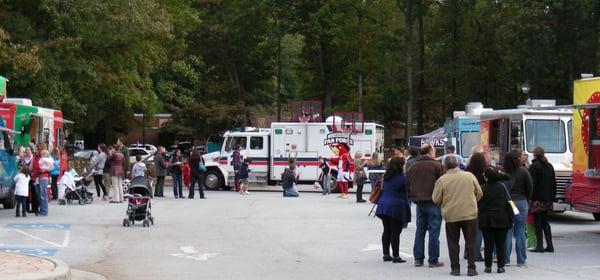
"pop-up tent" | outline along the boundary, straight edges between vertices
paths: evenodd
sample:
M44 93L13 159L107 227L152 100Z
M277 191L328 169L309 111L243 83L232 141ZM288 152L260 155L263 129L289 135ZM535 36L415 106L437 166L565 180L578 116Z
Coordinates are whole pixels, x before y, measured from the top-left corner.
M411 137L409 142L410 146L420 147L424 144L431 144L435 148L442 148L445 146L447 139L447 135L445 132L443 127L442 127L435 130L425 134Z

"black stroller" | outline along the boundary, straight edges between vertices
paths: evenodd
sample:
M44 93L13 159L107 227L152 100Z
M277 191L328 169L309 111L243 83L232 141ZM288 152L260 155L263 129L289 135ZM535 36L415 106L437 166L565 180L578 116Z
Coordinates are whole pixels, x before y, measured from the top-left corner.
M142 221L142 225L149 228L150 224L154 225L154 219L151 214L151 199L150 192L145 182L138 181L134 178L128 192L125 196L125 198L128 202L128 207L126 213L126 217L123 221L123 226L128 227L135 224L135 221Z
M63 197L59 200L59 204L72 204L76 199L80 205L93 203L94 194L86 189L88 185L89 187L90 182L87 178L87 176L81 177L74 177L70 172L65 172L62 177L58 184L64 189L64 193Z

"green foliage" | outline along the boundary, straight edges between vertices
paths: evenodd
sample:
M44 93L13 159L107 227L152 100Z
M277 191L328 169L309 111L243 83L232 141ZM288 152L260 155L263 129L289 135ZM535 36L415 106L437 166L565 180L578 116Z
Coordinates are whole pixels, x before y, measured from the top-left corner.
M409 96L407 73L411 69L415 91L415 115L420 101L423 105L423 119L417 118L428 129L438 126L455 110L460 109L469 101L482 101L488 107L512 107L523 102L528 96L520 91L520 84L526 81L532 86L528 97L558 99L562 104L570 102L572 80L582 73L597 73L599 69L600 2L593 0L570 1L532 0L483 1L461 0L436 1L392 0L113 0L3 0L0 16L0 74L10 79L9 95L30 97L39 105L61 108L67 118L76 120L76 130L104 135L129 131L128 122L134 112L150 114L162 111L172 112L176 117L164 130L178 137L202 138L233 126L250 124L251 115L275 115L279 88L283 112L287 111L291 100L323 100L326 114L336 111L357 111L359 104L359 80L362 81L362 107L367 119L390 125L406 121ZM408 35L405 17L407 7L411 7L412 33ZM412 63L407 63L407 41L412 42ZM418 24L421 17L424 24L421 31ZM420 36L424 39L421 57Z

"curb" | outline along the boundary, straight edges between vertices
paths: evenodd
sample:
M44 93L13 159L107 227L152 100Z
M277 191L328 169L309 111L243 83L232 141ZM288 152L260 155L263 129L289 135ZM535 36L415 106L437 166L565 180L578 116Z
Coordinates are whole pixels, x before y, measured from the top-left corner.
M31 256L33 257L47 260L55 264L55 268L51 272L35 273L29 273L23 274L16 276L12 276L4 279L7 280L71 280L71 274L70 267L65 263L61 261L53 259L43 257ZM12 254L14 255L21 255L19 254ZM13 253L6 253L11 254Z

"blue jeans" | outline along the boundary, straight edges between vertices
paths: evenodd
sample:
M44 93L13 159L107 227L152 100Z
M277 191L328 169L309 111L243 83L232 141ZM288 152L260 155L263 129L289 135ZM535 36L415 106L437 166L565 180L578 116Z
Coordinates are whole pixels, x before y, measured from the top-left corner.
M438 263L439 253L439 238L442 219L440 206L439 207L431 202L417 202L417 216L415 238L413 250L414 257L416 261L423 261L425 258L424 252L425 244L425 236L427 232L429 233L428 250L428 260L429 264L434 264Z
M322 192L323 194L327 194L331 191L329 189L330 175L326 174L323 175L322 186Z
M199 174L201 175L198 177L192 175L191 177L191 181L188 198L194 198L194 189L197 182L198 184L199 190L199 194L201 199L205 198L204 189L204 178L203 174Z
M49 178L40 178L39 181L38 189L40 209L39 214L43 216L47 216L48 214L48 202L47 187L49 183Z
M517 264L525 264L527 256L526 255L527 248L526 245L526 223L528 211L528 204L527 200L515 200L514 202L519 210L519 215L514 217L514 222L512 228L508 230L505 245L505 263L508 264L510 263L510 257L512 249L512 239L514 235L515 241L515 248L517 259Z
M173 186L173 190L174 196L175 198L182 197L183 197L183 193L182 190L183 186L182 181L182 174L180 173L172 173Z

